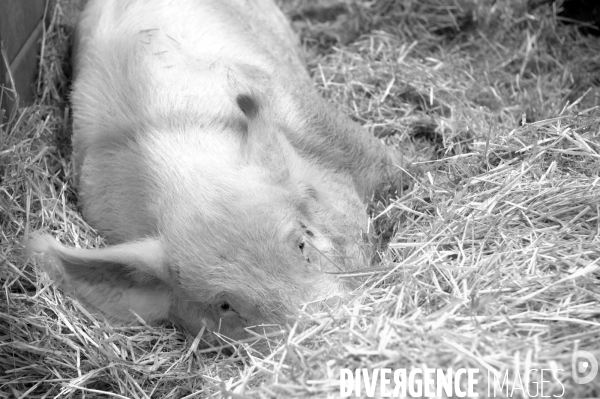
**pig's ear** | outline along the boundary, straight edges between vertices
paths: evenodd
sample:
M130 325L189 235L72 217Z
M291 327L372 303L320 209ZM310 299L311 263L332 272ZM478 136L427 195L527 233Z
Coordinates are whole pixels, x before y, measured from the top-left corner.
M125 321L135 321L134 312L146 321L160 320L168 318L172 300L171 282L168 264L160 240L153 238L117 245L101 249L88 250L65 247L46 234L29 240L26 245L29 252L44 253L42 267L63 288L71 293L83 302L93 307L109 318Z
M241 155L246 162L260 165L270 171L269 178L275 182L286 181L289 177L289 166L290 158L297 157L293 148L283 135L278 132L277 120L267 98L259 92L251 92L237 95L236 100L237 105L246 118L246 128Z
M247 118L251 120L255 119L258 115L261 107L260 101L257 95L247 94L240 94L236 96L236 102L239 108L244 114Z

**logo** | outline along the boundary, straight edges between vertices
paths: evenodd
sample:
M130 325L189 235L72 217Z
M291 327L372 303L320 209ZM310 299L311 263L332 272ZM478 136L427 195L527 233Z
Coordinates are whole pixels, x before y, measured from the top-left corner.
M578 350L573 353L572 360L572 376L575 383L580 384L586 384L594 380L598 373L598 362L594 355L588 351Z
M450 369L446 370L429 368L402 369L378 368L371 369L363 368L354 369L340 369L340 397L345 398L352 396L357 397L365 396L370 397L428 398L437 397L467 397L471 398L480 396L474 390L478 382L479 369L470 369L461 368L456 370Z

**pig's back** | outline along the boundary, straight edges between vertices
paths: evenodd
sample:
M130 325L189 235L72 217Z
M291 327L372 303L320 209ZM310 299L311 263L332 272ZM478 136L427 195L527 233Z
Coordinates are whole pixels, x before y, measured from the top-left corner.
M228 118L239 113L232 100L236 93L251 87L260 89L261 81L267 81L275 74L294 80L309 80L294 36L280 10L270 0L232 0L234 7L226 6L224 0L179 0L175 2L166 0L93 0L86 7L78 27L75 50L75 81L73 94L75 167L77 175L88 150L97 140L105 142L145 125L156 123L164 124L164 113L177 122L177 113L182 114L178 121L184 121L188 112L196 113L193 118Z
M234 125L243 117L235 102L236 93L254 87L260 90L260 84L275 74L293 79L308 79L294 37L284 17L272 2L265 0L237 0L227 7L224 1L188 0L92 0L86 7L79 22L75 46L75 79L72 97L74 116L74 167L84 216L92 226L102 231L115 242L153 234L157 224L159 196L167 190L157 177L165 168L190 155L179 153L183 147L200 159L205 154L219 153L219 160L225 159L235 145L235 138L223 134L228 125ZM169 148L169 134L192 131L195 135L187 145Z

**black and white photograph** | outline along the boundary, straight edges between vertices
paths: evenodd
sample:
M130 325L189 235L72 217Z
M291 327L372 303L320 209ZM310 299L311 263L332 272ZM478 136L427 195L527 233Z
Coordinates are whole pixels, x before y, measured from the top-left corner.
M596 0L0 0L0 399L45 398L193 399L298 398L600 398L600 3Z

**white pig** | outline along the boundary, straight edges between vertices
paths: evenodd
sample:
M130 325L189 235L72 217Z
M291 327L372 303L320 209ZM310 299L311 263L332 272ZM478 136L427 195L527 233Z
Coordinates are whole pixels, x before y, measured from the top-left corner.
M74 53L75 73L72 97L74 121L73 156L82 212L88 223L103 234L111 246L90 251L66 247L44 234L29 241L30 251L44 253L45 263L53 267L55 277L73 295L109 318L126 321L135 320L134 312L148 322L171 320L194 334L203 327L238 340L246 335L246 328L263 323L283 323L302 303L341 296L351 285L337 274L369 265L364 236L367 227L366 202L381 186L400 190L402 181L395 154L320 97L312 88L297 41L285 17L271 0L92 0L87 4L78 24Z

